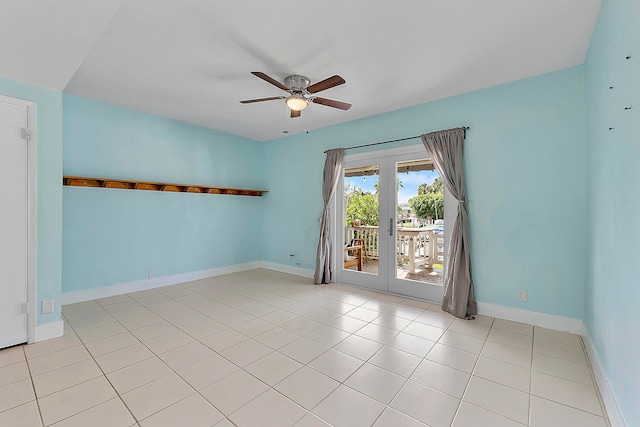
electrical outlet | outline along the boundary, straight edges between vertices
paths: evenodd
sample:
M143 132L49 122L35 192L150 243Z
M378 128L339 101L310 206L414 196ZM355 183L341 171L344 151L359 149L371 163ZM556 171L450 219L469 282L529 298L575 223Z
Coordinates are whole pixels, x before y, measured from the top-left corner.
M54 310L54 301L52 300L43 300L42 303L42 314L52 313Z
M518 296L520 301L527 302L528 300L528 294L527 290L519 290L519 292Z
M148 271L148 278L153 278L154 276L154 270L150 269Z

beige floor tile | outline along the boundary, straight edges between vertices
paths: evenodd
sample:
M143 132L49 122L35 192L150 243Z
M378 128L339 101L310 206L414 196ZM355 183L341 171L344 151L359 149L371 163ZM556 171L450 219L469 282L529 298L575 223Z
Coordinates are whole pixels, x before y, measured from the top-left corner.
M209 427L224 419L223 415L205 399L198 394L194 394L160 411L141 421L140 425L143 427L173 427L177 426L200 427Z
M30 379L26 379L21 381L16 382L0 387L0 412L8 410L22 405L28 402L35 400L35 396L33 391L32 384Z
M323 325L318 328L306 334L306 337L325 345L330 347L334 346L346 338L350 336L350 334L340 329L325 325Z
M533 326L528 324L501 319L495 319L492 327L496 329L517 333L529 336L533 336Z
M364 361L369 359L383 347L383 344L371 340L357 335L351 335L333 347L337 350L350 355Z
M452 427L466 427L470 426L479 427L522 427L526 425L515 421L466 402L462 402L453 422Z
M484 346L481 355L487 357L525 368L530 370L532 361L532 353L533 352L506 345L487 341Z
M0 413L0 425L9 427L42 427L39 410L36 401L31 401Z
M531 370L497 360L481 356L478 361L474 370L473 375L479 377L529 393L530 387L530 382Z
M340 382L344 381L360 367L364 362L361 360L354 357L333 349L330 349L318 357L308 364L309 367L318 371Z
M582 347L581 339L578 335L566 332L548 329L540 327L534 327L534 337L540 339L546 340L573 346L578 347Z
M26 356L30 359L73 347L83 344L75 333L70 334L44 341L23 346ZM0 367L2 364L0 361Z
M271 389L270 389L242 407L229 416L230 420L239 427L252 427L260 425L269 426L292 426L306 414L305 410L297 404Z
M30 379L30 375L28 367L26 361L21 361L16 363L2 367L0 367L0 387L26 379Z
M175 326L163 319L161 321L137 328L131 329L131 333L137 337L140 340L144 342L173 332L180 331Z
M171 319L170 323L179 328L183 330L188 327L194 326L201 323L212 320L204 315L196 311L190 313Z
M532 337L512 332L496 329L492 329L489 334L487 338L488 341L496 342L501 344L508 345L523 349L531 352L533 345L533 341Z
M294 427L330 427L330 425L318 417L311 413L307 413L307 414L294 424Z
M469 373L471 373L478 358L478 354L469 352L437 343L430 351L425 358L426 359Z
M273 352L254 362L243 368L248 372L267 384L273 387L277 383L281 381L302 367L303 365L292 359L277 352Z
M219 410L227 416L238 409L242 406L269 389L269 386L242 370L239 370L231 374L201 390L200 393L203 396Z
M221 355L240 367L244 367L274 351L272 349L252 339L250 339L240 343L221 352L220 353Z
M272 329L256 336L254 339L259 342L275 350L276 350L294 341L301 336L281 327L276 327Z
M216 354L206 346L197 341L193 341L186 344L161 354L159 356L162 360L174 370L178 370L200 361L214 354Z
M456 319L451 325L448 330L461 333L467 335L477 338L482 339L486 339L490 331L490 327L470 321L465 320L461 319Z
M31 372L31 375L39 375L49 371L61 368L91 358L91 356L84 346L80 345L40 356L29 360L29 368Z
M95 357L114 351L140 343L140 342L135 336L128 332L125 332L120 334L94 341L89 342L85 344L86 347L93 357Z
M240 368L218 354L213 354L205 359L181 369L177 373L195 389L200 390L206 387L238 370Z
M401 318L393 315L384 313L379 316L371 322L376 325L395 330L399 332L411 323L411 320Z
M308 367L304 367L283 380L274 387L277 390L309 411L340 385L340 383Z
M414 319L415 321L421 323L436 327L442 329L447 329L453 322L455 318L453 316L447 315L443 313L437 313L429 310L422 313Z
M369 363L365 363L343 383L346 385L386 405L390 403L397 393L407 381L405 378L383 369Z
M175 331L158 337L143 341L145 346L157 355L164 353L177 348L191 343L195 341L194 338L181 331Z
M194 390L183 380L174 372L121 395L122 399L138 421L142 420L163 409L193 394Z
M401 331L430 341L437 342L441 337L446 330L439 327L429 325L415 321L414 321Z
M391 407L411 417L432 427L449 427L459 404L459 400L431 388L409 380L390 404Z
M450 395L458 399L461 399L470 378L470 374L426 359L421 362L411 376L410 379Z
M48 395L92 379L103 376L102 372L93 359L88 359L59 369L49 371L40 375L33 376L33 383L38 399Z
M335 327L349 333L355 333L355 332L368 324L368 322L358 319L344 315L343 315L328 323L329 326Z
M25 355L25 351L23 348L28 346L17 346L13 347L7 348L0 350L0 367L6 366L26 360Z
M109 316L111 320L110 321L92 328L88 328L81 330L76 329L76 332L79 338L85 343L101 339L122 333L127 331L124 327L114 319Z
M107 374L107 377L119 394L123 394L167 375L173 371L157 357L151 357L141 361L111 372Z
M401 426L406 427L428 427L427 425L421 422L410 417L409 416L391 408L387 407L387 408L376 421L373 427L397 427Z
M391 347L382 347L368 362L404 377L408 379L423 359L412 354L401 351Z
M387 346L395 348L399 350L413 354L420 357L424 357L432 348L435 344L435 342L409 334L400 331L387 345Z
M348 387L341 385L319 404L314 408L312 412L329 423L334 426L362 427L371 426L374 422L385 409L385 405Z
M289 311L283 310L276 310L272 312L261 316L261 320L262 319L275 325L281 326L281 325L294 319L298 317L298 315Z
M135 425L135 420L119 398L114 398L63 420L53 425L53 427L84 427L88 426L95 427L129 427Z
M560 343L553 341L549 341L537 338L534 338L533 352L544 354L546 355L563 359L578 363L587 364L586 358L583 349L580 347Z
M549 356L539 353L533 353L533 370L587 385L593 386L593 382L590 369L587 365L580 363L573 362L555 357Z
M107 380L103 377L96 378L39 399L39 405L45 425L49 425L91 408L116 397L116 393Z
M366 322L370 322L377 318L381 313L377 311L361 307L357 307L347 313L346 312L346 316L352 317Z
M375 341L382 344L386 344L392 340L398 333L398 331L393 329L387 328L371 323L356 331L355 335L356 335Z
M533 370L532 377L531 394L588 412L599 416L603 416L597 393L594 387L578 383L539 372Z
M250 338L232 329L226 329L219 332L209 335L204 338L200 339L200 342L206 345L213 350L217 352L221 352Z
M100 367L105 373L109 373L133 364L154 356L154 354L146 347L142 344L138 344L118 350L94 358Z
M273 329L276 325L266 321L259 318L254 318L246 322L234 326L234 329L243 334L250 337L255 337L255 336Z
M182 328L183 332L184 332L196 339L201 339L221 331L224 331L228 327L214 320L208 318L204 322Z
M158 323L162 323L166 325L166 322L159 316L153 312L149 312L149 313L131 318L125 319L118 319L124 327L131 331L137 329L153 325Z
M607 423L604 418L599 416L551 401L535 396L531 396L531 412L530 427L565 427L570 425L574 425L582 427L606 427Z
M462 400L523 424L528 423L529 405L529 394L479 377L472 377Z
M485 340L477 338L457 332L451 331L446 331L442 336L438 342L442 344L472 353L479 354L484 346Z

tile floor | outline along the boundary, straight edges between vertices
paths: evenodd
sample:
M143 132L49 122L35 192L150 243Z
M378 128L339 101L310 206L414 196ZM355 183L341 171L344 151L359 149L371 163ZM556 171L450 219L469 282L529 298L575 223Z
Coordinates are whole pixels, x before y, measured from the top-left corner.
M315 286L307 279L263 269L259 269L62 307L66 335L49 341L0 350L0 426L90 426L94 427L165 426L385 426L478 427L525 426L609 426L579 336L483 316L469 322L454 318L432 304L341 285Z

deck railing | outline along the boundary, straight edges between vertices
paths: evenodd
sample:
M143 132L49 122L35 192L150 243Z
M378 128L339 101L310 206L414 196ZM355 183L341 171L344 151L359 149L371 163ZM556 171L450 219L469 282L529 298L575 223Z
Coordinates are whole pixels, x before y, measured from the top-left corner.
M402 264L408 261L411 273L415 270L415 263L417 262L426 267L433 268L433 264L443 264L444 260L444 235L440 233L436 233L434 229L429 229L402 227L398 227L396 234L396 257L398 264ZM367 257L374 259L379 259L379 253L378 249L379 241L379 227L375 226L349 226L345 228L345 242L349 244L355 240L360 239L359 244L364 244Z

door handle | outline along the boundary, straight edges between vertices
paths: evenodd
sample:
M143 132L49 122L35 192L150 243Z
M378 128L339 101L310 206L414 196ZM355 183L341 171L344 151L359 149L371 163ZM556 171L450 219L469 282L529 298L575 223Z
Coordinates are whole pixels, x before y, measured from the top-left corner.
M388 233L389 231L389 236L393 237L393 220L395 219L391 218L389 220L389 226Z

